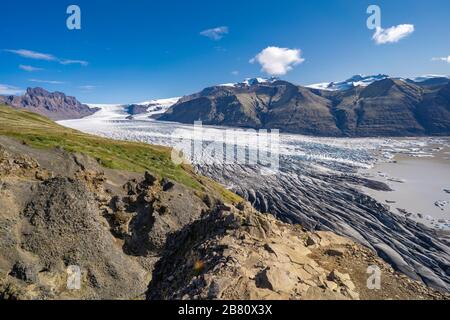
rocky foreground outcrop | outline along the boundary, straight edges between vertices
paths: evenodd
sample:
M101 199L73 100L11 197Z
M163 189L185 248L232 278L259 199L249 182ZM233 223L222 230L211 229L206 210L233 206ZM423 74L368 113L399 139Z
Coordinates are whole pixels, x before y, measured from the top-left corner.
M316 165L305 161L293 161L287 156L280 158L279 173L271 175L260 175L260 167L232 164L223 166L217 165L198 166L199 172L213 179L230 186L233 191L248 201L261 212L269 212L281 220L290 223L297 223L309 230L330 231L351 239L375 251L397 270L416 280L421 281L434 288L448 292L450 287L449 269L450 265L450 244L448 232L429 228L404 216L393 213L389 206L378 202L361 191L362 186L375 190L389 190L388 186L359 176L351 165L344 165L340 168L318 170Z
M446 297L435 293L402 275L397 274L371 251L345 238L340 237L330 232L307 232L300 227L280 222L270 215L263 215L242 204L239 208L223 206L217 207L215 211L181 230L169 236L166 246L167 254L156 263L153 280L150 284L147 297L151 299L267 299L306 299L310 300L323 299L341 300L372 299L424 299ZM381 286L379 290L368 289L368 268L372 266L379 266L382 275Z
M82 155L68 153L60 149L44 150L31 148L12 139L0 137L0 299L180 299L441 299L450 298L395 272L370 250L329 232L308 233L299 226L282 223L271 216L258 213L246 203L236 205L224 204L219 194L212 191L206 194L168 180L158 178L150 173L144 175L101 168L96 161ZM381 269L381 290L367 289L367 267L374 265ZM78 291L67 288L68 266L78 266L81 270L81 286Z
M79 102L76 98L68 96L60 92L54 92L52 93L38 87L36 88L28 88L24 95L20 96L0 96L0 104L5 104L17 109L31 111L45 116L53 120L79 119L93 114L99 109L95 108L92 108Z

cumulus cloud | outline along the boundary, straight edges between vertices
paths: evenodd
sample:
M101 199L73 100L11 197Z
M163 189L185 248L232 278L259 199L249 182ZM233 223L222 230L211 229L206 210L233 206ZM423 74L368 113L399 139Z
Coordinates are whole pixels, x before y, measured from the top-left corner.
M78 64L83 66L87 66L89 62L81 60L65 59L63 59L59 58L51 54L45 53L36 52L31 50L23 49L14 50L12 49L6 49L3 51L15 54L24 58L32 59L36 60L53 61L57 62L63 65Z
M27 65L19 65L19 68L22 70L29 72L41 71L44 70L44 69L31 66Z
M0 84L0 95L18 95L23 93L25 91L21 89L13 86L2 84Z
M294 66L300 64L306 60L301 57L302 51L299 49L293 49L283 48L271 46L264 49L252 59L251 58L250 63L259 63L262 67L261 71L271 75L276 76L284 75L288 72L293 69Z
M235 70L231 72L232 75L237 76L239 75L239 71Z
M30 82L40 83L47 84L63 84L66 83L62 81L50 80L33 79L32 79L29 79Z
M415 30L414 25L410 24L403 24L395 26L385 29L379 27L377 28L375 33L373 36L373 40L378 44L396 43L397 42L413 33Z
M207 37L213 40L217 41L221 39L229 32L229 28L226 26L220 26L222 27L218 27L210 29L205 30L201 32L200 31L200 35Z
M432 61L442 61L446 62L450 64L450 55L446 57L438 57L432 58Z

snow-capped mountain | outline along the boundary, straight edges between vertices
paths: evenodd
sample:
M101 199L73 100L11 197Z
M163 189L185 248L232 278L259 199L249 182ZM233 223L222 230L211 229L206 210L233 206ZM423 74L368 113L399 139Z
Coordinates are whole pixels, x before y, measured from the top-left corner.
M158 117L158 120L190 124L201 119L205 125L214 125L251 128L278 129L289 133L329 136L405 136L428 135L448 135L450 131L449 97L450 82L445 78L436 78L423 82L415 82L409 79L389 77L383 74L374 76L355 76L346 81L329 84L324 87L331 91L310 89L284 80L259 84L228 87L214 86L184 97L164 114ZM361 90L350 89L355 87L362 88Z
M442 79L440 80L450 79L450 76L446 75L425 75L411 78L391 77L387 75L383 74L377 75L356 75L344 81L338 82L327 82L308 85L306 87L314 89L317 89L329 91L338 91L347 90L357 86L365 87L377 81L384 80L389 78L401 80L408 82L413 82L419 84L427 82Z
M355 75L348 79L344 81L334 82L326 82L308 85L306 87L313 89L317 89L329 91L341 91L350 89L356 87L365 87L375 82L387 79L389 78L402 80L405 81L412 81L416 83L426 82L431 80L438 79L450 78L449 76L441 75L425 75L413 78L406 79L408 78L391 77L385 74L380 74L376 75ZM273 83L281 79L275 77L267 78L255 77L257 78L246 78L244 81L236 83L228 83L217 85L220 87L237 87L250 86L267 83Z
M275 77L267 78L257 77L255 78L246 78L244 81L236 83L227 83L218 85L218 86L227 87L234 87L251 86L259 84L270 83L276 82L280 79Z
M308 88L332 91L346 90L350 89L354 87L362 86L364 87L369 85L377 81L383 80L389 78L389 75L380 74L378 75L367 75L369 76L361 75L356 75L344 81L336 82L329 82L307 85Z
M411 80L418 83L423 82L430 80L437 79L445 78L450 79L450 76L446 75L435 75L429 74L431 75L425 75L413 78L410 78L410 80Z
M91 119L114 120L148 120L153 118L158 115L162 115L174 105L186 98L174 97L176 98L159 99L151 100L133 104L86 104L90 107L100 109L94 114L88 117ZM329 91L338 91L347 90L358 86L365 87L382 80L389 79L393 79L415 84L424 87L439 84L446 83L445 79L449 79L450 84L450 77L443 75L425 75L417 77L407 78L393 78L384 74L376 75L356 75L344 81L336 82L327 82L305 86L312 89L317 89ZM228 87L237 89L242 88L256 86L262 84L276 84L279 79L274 77L268 78L257 77L255 78L246 78L244 81L236 83L228 83L215 86L218 87Z

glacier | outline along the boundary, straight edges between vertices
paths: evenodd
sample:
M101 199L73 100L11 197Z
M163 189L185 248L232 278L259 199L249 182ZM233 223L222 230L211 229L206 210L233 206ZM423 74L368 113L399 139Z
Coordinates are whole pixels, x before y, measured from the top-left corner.
M217 159L204 159L194 164L195 169L200 173L218 181L247 200L261 212L269 213L288 223L299 223L306 229L332 231L351 238L375 251L396 269L435 288L450 291L450 277L447 271L450 254L446 230L430 228L423 223L392 211L389 205L380 203L363 191L363 187L388 192L388 185L363 175L360 171L372 168L379 162L392 162L394 155L435 157L436 145L449 148L450 144L448 138L404 138L400 139L378 138L322 138L280 133L277 151L279 159L279 170L271 174L262 174L265 170L260 164L225 163ZM173 147L191 149L191 144L179 143L192 137L194 126L190 125L157 121L145 116L140 119L129 120L121 107L117 105L96 105L102 109L95 114L83 119L59 121L61 125L100 136L121 140L136 141ZM226 147L228 142L224 134L228 127L202 126L203 136L212 140L222 143ZM255 146L241 141L256 141L258 132L242 130L242 139L236 143L235 148L245 148L250 153ZM392 250L402 257L402 264L389 260L389 254ZM215 156L208 152L207 157Z

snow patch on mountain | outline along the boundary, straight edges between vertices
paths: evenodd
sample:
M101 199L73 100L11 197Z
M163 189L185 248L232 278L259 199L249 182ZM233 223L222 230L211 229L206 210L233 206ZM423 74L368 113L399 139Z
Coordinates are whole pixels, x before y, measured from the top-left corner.
M409 79L412 80L415 82L423 82L432 79L445 78L450 79L450 76L448 75L438 75L428 74L430 75L425 75Z
M255 77L257 78L246 78L244 81L236 83L226 83L218 85L218 86L225 87L234 87L251 86L259 84L269 83L273 83L279 80L279 79L275 77L267 78Z
M168 109L179 101L181 97L174 97L176 98L171 98L152 100L137 104L140 105L147 105L148 107L147 112L139 115L134 116L134 119L143 120L147 119L154 115L159 114L165 113Z
M364 87L369 85L377 81L380 81L389 78L389 75L380 74L378 75L367 75L369 76L361 75L356 75L344 81L336 82L330 82L320 83L308 85L306 87L314 89L332 91L347 90L352 88L361 86Z
M139 103L135 103L138 105L150 105L154 106L158 105L163 106L171 106L177 102L182 97L176 97L174 98L158 99L146 101Z
M390 78L395 79L406 81L412 81L418 83L424 82L431 79L447 78L450 79L450 76L446 75L433 75L433 74L410 78L400 78L398 77L394 78L384 74L377 75L356 75L344 81L336 82L328 82L318 83L305 86L312 89L316 89L330 91L341 91L350 89L356 87L365 87L375 82Z

